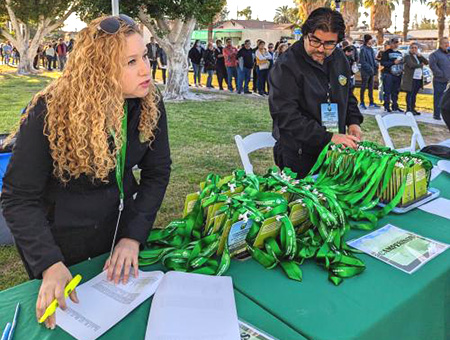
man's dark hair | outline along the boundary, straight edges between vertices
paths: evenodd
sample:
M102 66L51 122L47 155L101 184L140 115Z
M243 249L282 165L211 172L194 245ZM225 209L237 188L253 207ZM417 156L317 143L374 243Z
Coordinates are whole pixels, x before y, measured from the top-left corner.
M246 40L245 40L244 44L249 43L250 43L252 42L248 39Z
M365 34L363 40L364 38L364 44L367 44L371 39L372 41L372 36L369 34Z
M326 7L322 7L313 11L309 16L305 22L302 27L302 34L305 36L311 33L313 34L316 30L321 30L325 32L330 32L338 34L338 42L342 41L345 36L345 30L346 28L344 20L341 14L336 11Z
M219 38L217 41L216 39L216 44L220 43L218 42L222 43L222 42Z
M230 42L233 40L231 38L227 38L226 41L227 42L231 41Z

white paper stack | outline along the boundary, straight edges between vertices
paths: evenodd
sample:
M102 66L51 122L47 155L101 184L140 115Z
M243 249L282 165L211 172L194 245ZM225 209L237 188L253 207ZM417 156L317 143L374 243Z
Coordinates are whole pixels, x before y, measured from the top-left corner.
M170 272L165 275L158 288L152 302L145 339L152 340L241 340L231 277L220 277L178 272Z

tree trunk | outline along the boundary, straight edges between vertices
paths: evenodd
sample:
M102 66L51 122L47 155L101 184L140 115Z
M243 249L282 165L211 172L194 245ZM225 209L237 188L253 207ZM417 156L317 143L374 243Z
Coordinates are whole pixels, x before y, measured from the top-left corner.
M383 28L379 28L377 31L377 44L380 46L382 46L384 41L384 30Z
M438 20L438 38L440 39L444 37L445 23L447 8L447 0L442 0L442 5L438 8L437 12Z
M156 19L156 22L151 19L145 11L141 9L138 16L144 25L148 28L159 44L163 48L167 55L168 61L168 77L166 86L163 95L165 100L174 100L193 99L196 97L189 92L188 78L188 53L190 46L190 41L196 22L195 18L189 18L184 21L180 19L175 20L170 22L166 21L162 18Z
M175 45L169 50L167 54L168 58L168 78L164 93L164 99L169 100L182 100L188 97L189 90L188 79L188 47L184 46L180 44L181 45Z
M404 19L403 24L403 41L406 42L407 40L408 28L410 20L410 14L411 0L403 0L404 7L403 18Z
M213 42L213 23L210 23L208 26L208 42Z

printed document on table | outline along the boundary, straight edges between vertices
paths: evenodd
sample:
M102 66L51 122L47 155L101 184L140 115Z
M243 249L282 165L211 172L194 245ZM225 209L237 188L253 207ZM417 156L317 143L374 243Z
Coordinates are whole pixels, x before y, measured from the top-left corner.
M396 227L389 224L383 227L355 240L348 241L347 244L366 253L407 273L411 274L424 264L432 259L447 249L449 245L429 239L408 231Z
M253 326L243 321L239 320L240 334L241 340L277 340L277 339L267 334Z
M445 198L438 198L434 200L421 206L418 208L424 211L444 218L449 219L450 219L450 200Z
M108 281L106 275L106 270L89 281L79 286L76 290L79 303L75 304L68 298L67 303L68 309L64 311L58 308L56 314L56 324L78 340L93 340L97 338L107 331L148 298L153 295L161 281L165 273L159 271L147 272L139 271L138 277L134 278L131 274L127 284L120 283L116 285L112 282Z
M241 340L231 277L221 277L179 272L168 272L164 276L152 301L145 340L170 340L174 339L181 340Z

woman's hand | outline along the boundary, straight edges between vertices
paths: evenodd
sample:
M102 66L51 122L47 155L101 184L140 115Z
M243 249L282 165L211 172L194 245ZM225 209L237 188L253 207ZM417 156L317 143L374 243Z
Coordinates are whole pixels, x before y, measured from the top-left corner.
M123 269L124 274L123 277L123 283L125 284L128 282L131 265L134 269L133 273L134 278L138 276L138 264L139 242L135 240L127 238L122 238L117 244L114 250L112 257L107 260L104 266L103 270L108 270L107 275L108 280L114 280L115 284L119 283L121 274Z
M64 295L65 288L72 278L72 275L65 265L61 262L57 262L48 268L43 272L43 280L40 288L36 306L36 314L38 321L42 316L46 309L56 297L60 308L64 310L67 308ZM55 313L46 319L45 324L47 328L54 329L56 325L56 320ZM78 300L75 289L69 296L73 302L78 303Z

